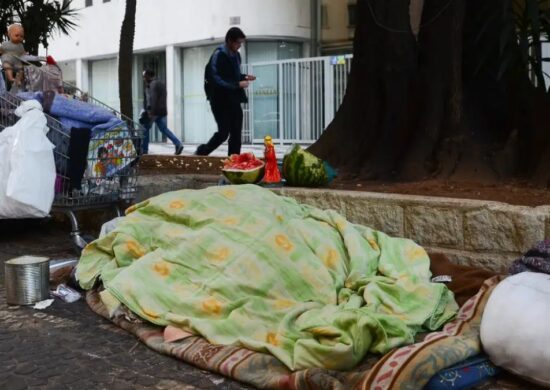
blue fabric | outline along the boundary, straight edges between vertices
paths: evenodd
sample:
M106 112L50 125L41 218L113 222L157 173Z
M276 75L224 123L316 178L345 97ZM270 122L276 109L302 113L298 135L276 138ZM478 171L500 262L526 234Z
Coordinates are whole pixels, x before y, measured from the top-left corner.
M153 124L156 123L158 128L160 132L170 139L172 143L176 146L180 146L182 144L180 140L168 129L167 124L167 116L158 116L153 120L143 123L145 130L143 142L143 153L146 154L148 153L149 142L150 138L150 130Z
M16 94L18 95L17 96L23 100L34 100L32 99L39 101L42 105L43 99L43 97L42 92L20 92Z
M338 171L333 167L326 161L323 161L323 164L328 177L328 183L331 183L338 175Z
M67 133L70 132L71 128L86 128L90 129L97 125L86 121L78 120L77 118L68 116L60 115L55 116L63 126L63 128ZM34 99L38 101L42 104L43 102L43 93L39 91L37 92L21 92L16 95L23 100L30 100ZM65 98L65 100L73 100L71 99Z
M550 274L550 238L537 243L534 247L529 250L520 258L513 262L509 269L509 274L515 274L523 272L537 272Z
M108 121L94 126L94 125L91 126L92 130L92 138L96 137L98 134L102 133L107 130L118 127L122 127L126 128L127 127L125 122L115 116Z
M69 131L73 128L85 128L90 129L95 126L94 124L80 121L74 119L63 117L59 117L58 119L63 126L64 130Z
M69 99L62 95L56 94L53 100L50 110L50 114L60 117L64 117L83 122L97 124L107 122L113 118L117 118L114 114L105 108L75 99Z
M104 130L119 124L121 120L117 118L115 114L103 107L75 99L70 99L62 95L56 94L52 103L49 114L57 118L64 126L67 131L73 128L87 128L100 130ZM34 99L43 104L43 96L42 92L20 92L17 96L24 100L29 100Z
M437 373L428 383L423 390L461 390L470 388L495 376L501 372L501 369L494 365L486 355L477 355L463 361Z

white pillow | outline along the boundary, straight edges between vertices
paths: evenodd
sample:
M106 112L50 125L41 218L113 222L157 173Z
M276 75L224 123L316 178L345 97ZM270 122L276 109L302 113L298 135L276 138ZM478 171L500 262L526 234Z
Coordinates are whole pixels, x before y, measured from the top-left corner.
M525 272L510 277L502 281L495 289L489 299L482 317L481 328L481 341L486 352L494 363L526 379L550 388L550 275L539 273Z

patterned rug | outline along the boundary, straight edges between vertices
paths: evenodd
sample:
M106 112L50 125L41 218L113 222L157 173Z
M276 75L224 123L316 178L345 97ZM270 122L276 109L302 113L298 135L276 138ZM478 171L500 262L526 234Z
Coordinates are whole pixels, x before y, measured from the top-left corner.
M99 298L99 290L92 290L87 293L87 301L92 310L134 335L150 348L160 353L171 356L203 369L215 372L238 381L263 389L319 390L323 389L371 389L380 390L394 388L397 383L400 389L420 389L439 371L480 353L479 329L484 308L492 290L502 278L497 276L485 281L478 293L463 305L456 319L448 324L440 331L427 334L423 340L411 345L395 349L381 358L373 356L366 359L353 370L345 372L314 368L293 372L273 356L234 346L213 345L201 337L190 335L181 340L169 343L164 340L164 328L147 323L132 316L120 314L110 319L107 310Z

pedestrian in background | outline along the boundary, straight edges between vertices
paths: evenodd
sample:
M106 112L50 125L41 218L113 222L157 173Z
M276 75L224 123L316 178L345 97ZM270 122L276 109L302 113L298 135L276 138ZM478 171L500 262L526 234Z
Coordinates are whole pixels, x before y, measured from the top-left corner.
M167 95L166 86L159 80L155 78L155 73L151 70L145 70L143 73L144 87L144 109L140 117L139 122L144 126L145 130L143 145L143 154L148 154L148 150L150 137L150 130L153 124L156 124L160 132L170 139L175 146L175 155L180 155L183 149L182 143L172 132L167 126Z
M241 57L239 51L246 38L242 30L234 26L226 32L225 43L215 50L205 68L205 92L218 127L218 131L214 134L206 144L202 144L197 148L196 155L208 155L223 143L229 136L228 145L228 155L235 154L240 154L243 113L241 104L247 102L247 97L244 90L248 87L250 82L257 78L252 75L241 74Z

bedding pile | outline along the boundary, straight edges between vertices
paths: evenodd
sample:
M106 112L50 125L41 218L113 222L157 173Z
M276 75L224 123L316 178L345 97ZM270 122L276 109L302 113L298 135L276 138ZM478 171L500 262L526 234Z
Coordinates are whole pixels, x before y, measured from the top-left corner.
M257 185L211 187L201 191L185 190L167 193L132 206L114 230L85 248L77 269L77 278L84 289L92 289L100 279L104 288L100 295L102 304L112 316L123 306L148 322L161 326L170 326L203 337L212 344L232 345L275 355L290 371L317 367L335 370L351 369L369 353L383 354L396 347L413 343L416 333L437 330L455 317L458 307L450 290L443 284L430 282L430 261L424 249L408 239L394 238L369 228L351 223L333 210L323 211L274 194Z

